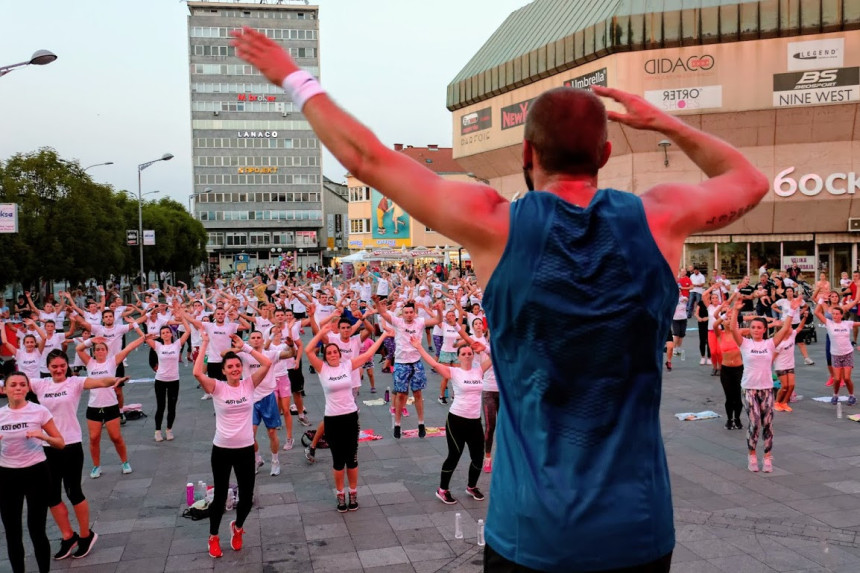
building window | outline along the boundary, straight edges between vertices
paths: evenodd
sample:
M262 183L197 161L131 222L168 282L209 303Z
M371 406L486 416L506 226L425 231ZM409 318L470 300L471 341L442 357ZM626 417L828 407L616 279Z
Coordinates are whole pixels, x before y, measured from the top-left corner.
M370 200L370 187L349 187L349 202L365 202Z
M247 233L226 232L226 246L247 246Z
M722 243L718 244L719 264L717 268L730 280L737 281L747 274L747 243Z
M296 242L297 246L302 247L313 247L317 246L317 235L316 231L296 231Z
M207 243L207 247L215 247L224 246L224 232L209 232L207 234L208 238Z
M687 244L687 256L688 264L698 267L701 273L707 275L713 266L714 258L714 243L704 243L700 244Z
M750 243L750 264L751 272L754 276L750 278L755 282L758 278L758 270L763 267L768 270L778 269L780 266L780 252L781 246L780 242L758 242L754 243Z
M362 219L350 219L350 234L370 233L370 218L364 218Z
M249 244L252 246L268 246L271 242L270 238L270 234L266 232L251 232L249 235Z
M276 246L295 246L295 236L293 232L273 232L272 235L272 244Z

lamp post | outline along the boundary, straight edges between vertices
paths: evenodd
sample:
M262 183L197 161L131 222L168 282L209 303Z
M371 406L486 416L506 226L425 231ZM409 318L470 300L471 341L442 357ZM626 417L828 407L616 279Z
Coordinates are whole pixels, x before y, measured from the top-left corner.
M144 272L143 243L142 207L141 174L143 170L160 161L170 161L174 156L169 153L165 153L161 158L146 162L138 165L138 193L139 227L139 250L140 266L141 292L146 283L146 276Z
M100 166L104 166L113 165L113 161L109 161L107 162L99 163L88 166L82 169L85 172L91 168L97 167Z
M189 203L189 208L188 206L189 213L192 214L192 218L193 216L193 212L191 206L191 200L197 196L201 194L207 194L213 191L213 189L208 187L201 192L195 192L189 195L188 199Z
M15 69L19 67L30 65L45 65L50 63L57 59L57 56L48 50L38 50L31 56L30 60L6 66L0 66L0 78Z

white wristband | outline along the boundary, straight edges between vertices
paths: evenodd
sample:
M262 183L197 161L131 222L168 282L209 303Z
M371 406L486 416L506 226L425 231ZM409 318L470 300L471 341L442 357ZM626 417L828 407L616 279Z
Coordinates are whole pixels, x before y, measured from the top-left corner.
M301 111L307 101L314 96L325 92L317 80L308 72L304 70L300 70L288 75L283 81L282 86L291 96L291 98Z
M89 348L93 346L93 341L89 339L85 341L84 344L86 348Z
M242 351L248 354L251 354L253 351L253 349L249 344L245 343L242 348Z

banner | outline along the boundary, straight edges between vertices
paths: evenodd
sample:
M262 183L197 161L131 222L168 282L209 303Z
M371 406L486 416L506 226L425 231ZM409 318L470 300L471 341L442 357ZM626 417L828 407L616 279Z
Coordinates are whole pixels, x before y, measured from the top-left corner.
M156 244L155 239L155 230L143 230L143 246L153 246Z
M8 204L0 204L0 233L18 233L18 205L14 203L10 203Z
M789 268L795 263L799 269L805 273L813 273L816 271L815 258L814 256L782 256L782 269L785 270Z
M410 216L401 208L376 190L372 188L371 193L372 216L371 223L372 239L410 239Z

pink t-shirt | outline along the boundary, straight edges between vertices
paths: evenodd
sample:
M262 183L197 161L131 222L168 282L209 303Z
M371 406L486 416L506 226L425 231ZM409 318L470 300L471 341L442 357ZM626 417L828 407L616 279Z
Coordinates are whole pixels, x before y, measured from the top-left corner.
M80 443L82 439L82 432L77 416L77 410L84 387L85 377L72 376L60 383L55 383L51 378L43 378L31 381L31 388L38 398L40 403L48 409L54 417L55 423L66 444Z
M218 379L212 394L216 418L216 429L213 444L218 447L234 449L253 446L254 438L252 420L254 385L251 377L242 378L238 386L234 387Z
M42 445L46 442L37 438L28 438L27 433L32 430L40 429L52 419L50 411L43 406L28 401L25 406L18 409L12 410L8 405L0 408L0 467L9 468L23 468L30 467L46 460Z

